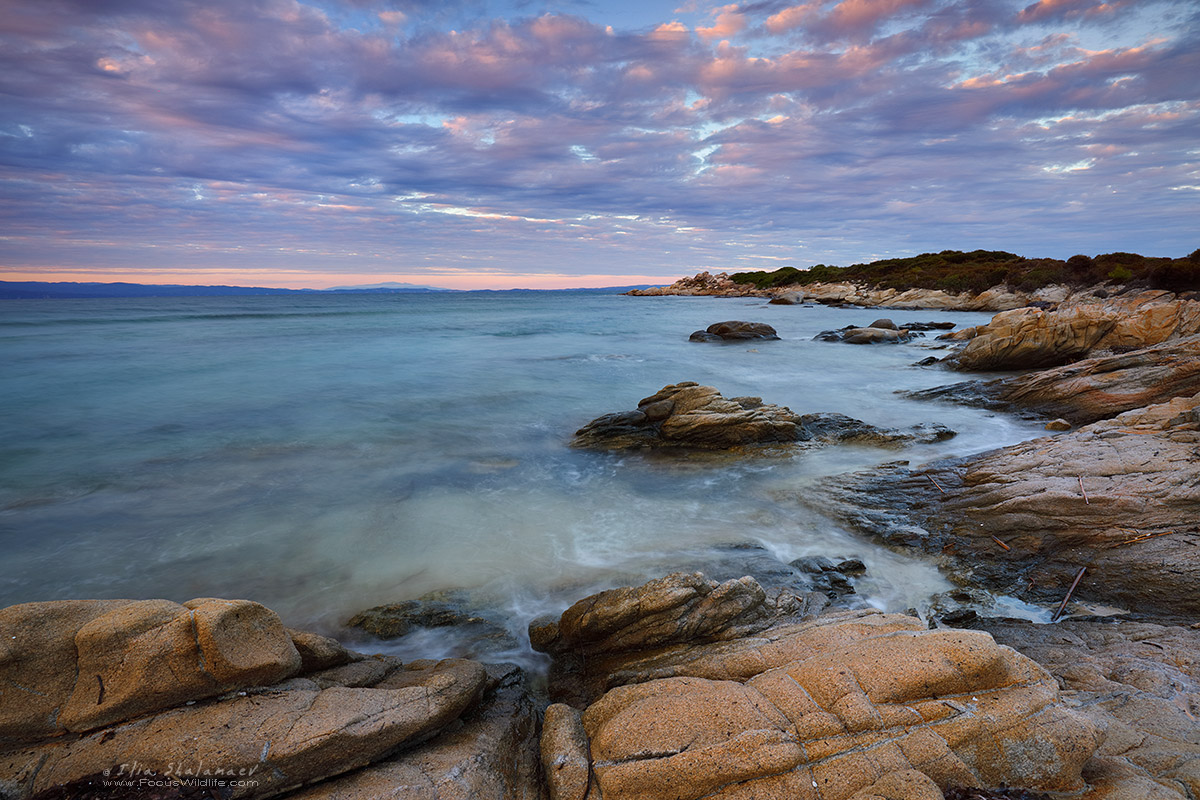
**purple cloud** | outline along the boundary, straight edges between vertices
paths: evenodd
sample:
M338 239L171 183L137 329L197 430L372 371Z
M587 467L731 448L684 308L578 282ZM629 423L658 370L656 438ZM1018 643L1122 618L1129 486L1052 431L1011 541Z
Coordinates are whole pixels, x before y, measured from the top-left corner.
M1193 12L1185 2L1113 3L1049 0L1029 5L998 0L855 0L713 5L688 18L666 8L661 24L631 28L580 2L570 13L481 17L487 3L272 0L153 3L136 0L14 2L0 22L0 198L8 235L0 244L5 270L14 273L69 266L199 268L267 264L325 273L362 270L387 275L493 268L502 258L513 272L610 271L671 276L693 271L857 260L924 249L996 247L1038 256L1134 249L1163 255L1189 252L1199 190L1195 181L1200 57Z

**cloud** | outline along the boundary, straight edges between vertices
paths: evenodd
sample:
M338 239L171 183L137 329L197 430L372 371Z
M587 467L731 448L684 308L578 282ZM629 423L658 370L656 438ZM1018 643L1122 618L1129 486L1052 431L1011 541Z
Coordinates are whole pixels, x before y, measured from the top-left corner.
M29 0L0 21L0 211L7 221L0 256L9 268L76 264L224 268L237 264L388 273L490 265L503 258L533 271L556 271L568 263L594 275L613 262L670 275L733 264L731 252L754 259L844 263L875 254L976 245L1051 255L1087 251L1189 252L1195 196L1178 188L1195 184L1200 52L1186 3L1043 2L1021 8L999 0L847 0L801 4L766 2L715 6L704 25L665 19L659 25L624 29L593 6L586 14L530 13L456 23L483 10L479 3L453 3L456 27L443 25L433 3L282 0L179 2Z

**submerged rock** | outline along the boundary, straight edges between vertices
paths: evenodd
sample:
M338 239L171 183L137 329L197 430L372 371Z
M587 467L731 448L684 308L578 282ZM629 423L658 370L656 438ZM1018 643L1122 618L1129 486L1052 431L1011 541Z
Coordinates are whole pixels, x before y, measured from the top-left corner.
M838 330L824 331L814 336L814 340L855 344L901 343L906 342L923 335L906 329L902 329L878 327L862 327L848 326Z
M396 639L407 635L417 629L453 628L458 646L451 652L462 657L478 658L487 654L516 649L519 645L497 613L479 608L468 592L461 590L432 592L414 600L374 607L355 614L347 623L348 627L357 628L381 639Z
M1033 662L976 631L928 631L918 619L872 612L836 613L811 619L779 616L765 629L699 644L642 637L640 649L581 659L592 676L593 695L578 699L582 713L564 706L553 707L542 741L542 763L554 772L552 798L734 798L749 797L854 800L882 797L936 800L949 785L1017 785L1041 790L1076 791L1085 788L1080 772L1101 739L1095 725L1062 705L1055 680ZM671 606L673 579L613 591L582 600L558 624L579 617L577 608L613 621L617 631L682 630L678 625L659 626L654 608ZM694 580L682 581L683 595L694 596ZM572 653L566 641L556 658ZM645 600L646 616L639 612L638 600Z
M764 323L737 321L728 321L711 324L705 331L697 331L691 334L689 340L702 342L711 341L779 340L779 336L773 327Z
M668 447L706 449L723 449L760 444L809 443L815 445L848 442L878 446L896 446L909 443L938 441L954 436L954 431L937 424L918 425L909 430L883 429L841 414L825 413L798 415L785 407L763 403L758 397L725 398L714 388L689 381L668 386L639 402L638 410L605 415L596 419L577 431L571 443L573 447L613 450Z

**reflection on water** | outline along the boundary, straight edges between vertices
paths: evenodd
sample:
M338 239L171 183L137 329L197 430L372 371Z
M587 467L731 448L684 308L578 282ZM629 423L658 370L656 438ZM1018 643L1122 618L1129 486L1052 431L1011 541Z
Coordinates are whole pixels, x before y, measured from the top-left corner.
M0 604L74 597L249 597L277 609L289 624L333 631L355 611L452 587L476 588L519 635L532 616L560 609L588 591L660 575L730 544L754 543L784 562L806 555L860 558L869 568L856 586L861 601L885 609L922 608L948 585L931 563L872 545L790 500L827 476L901 458L917 462L1009 444L1035 434L1032 425L978 410L904 401L894 391L939 385L954 376L910 366L939 344L930 339L899 346L859 347L811 341L819 330L871 322L873 311L767 306L762 301L554 294L413 296L199 298L85 301L6 301L0 323L0 349L7 367L0 385ZM935 420L960 431L952 441L895 451L843 446L734 460L719 458L670 459L573 451L564 445L576 428L602 413L633 408L641 398L682 379L712 384L727 395L756 395L799 411L836 411L891 427ZM687 342L690 331L733 317L768 322L780 331L779 342L717 346ZM977 325L988 315L891 311L895 321L941 319Z

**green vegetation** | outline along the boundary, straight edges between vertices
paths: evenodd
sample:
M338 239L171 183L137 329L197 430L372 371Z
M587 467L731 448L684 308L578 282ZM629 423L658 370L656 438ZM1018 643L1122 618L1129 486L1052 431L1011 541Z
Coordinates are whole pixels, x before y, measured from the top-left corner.
M731 280L764 289L815 283L846 282L900 290L913 288L940 289L950 292L980 292L1002 283L1016 290L1030 291L1049 285L1063 284L1074 287L1092 286L1108 282L1179 291L1200 290L1200 253L1199 249L1184 258L1158 258L1120 252L1094 256L1076 255L1064 261L1053 259L1031 259L1002 251L945 251L842 267L819 264L803 271L789 266L770 272L743 272L730 275Z

